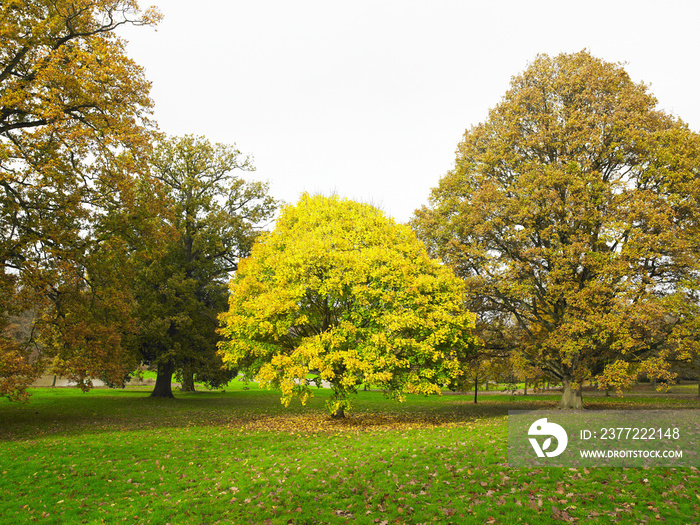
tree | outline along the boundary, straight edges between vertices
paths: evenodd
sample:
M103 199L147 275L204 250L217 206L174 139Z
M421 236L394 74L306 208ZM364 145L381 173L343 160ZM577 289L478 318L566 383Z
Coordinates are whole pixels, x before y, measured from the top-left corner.
M472 387L474 390L474 403L478 403L478 393L480 384L484 384L487 390L490 382L494 380L499 381L510 369L508 356L481 346L464 364L464 374L459 381L454 384L455 388L464 391L469 391Z
M8 316L39 306L45 311L43 327L49 329L50 344L41 346L48 355L69 347L75 334L66 329L77 318L66 309L79 303L64 300L67 296L89 298L88 290L97 291L86 269L96 261L96 255L113 231L97 229L95 225L105 225L104 216L126 209L133 201L134 174L139 173L144 150L148 145L149 83L144 79L143 71L124 54L124 42L113 34L116 28L125 24L154 24L160 15L152 9L142 13L134 0L3 0L0 21L0 286L4 292L0 300L0 329L7 324ZM118 328L91 330L82 338L82 364L75 369L80 381L89 386L90 376L98 376L119 361L119 356L101 351L106 341L110 348ZM0 381L13 385L13 391L20 393L41 369L40 363L30 363L28 347L3 338L0 342Z
M444 176L431 195L430 206L418 211L412 223L431 250L464 277L473 309L500 322L518 357L564 383L561 408L582 408L581 383L597 374L601 384L623 384L642 369L659 378L669 372L665 357L672 347L697 352L690 332L684 328L691 319L687 312L698 284L698 200L700 192L698 135L690 131L683 122L662 112L644 84L633 82L621 65L606 63L584 51L552 58L541 54L523 73L515 77L503 99L490 113L488 121L468 129L458 147L455 168Z
M285 206L273 231L258 238L249 258L243 260L230 286L229 310L221 316L223 340L219 347L224 360L230 366L244 369L246 377L259 379L261 385L282 388L282 400L287 406L294 396L305 402L311 394L309 383L327 381L332 385L333 395L328 407L334 417L342 417L349 406L348 395L364 382L378 386L400 400L405 393L433 394L462 374L460 359L476 347L472 335L473 315L463 309L463 285L448 268L429 258L423 246L408 227L399 225L372 206L332 197L304 195L296 206Z
M138 254L135 294L138 305L135 314L139 325L132 343L140 352L144 361L156 367L158 374L152 397L172 397L171 382L174 372L181 376L184 390L194 390L195 377L215 387L228 382L236 372L222 370L222 362L216 351L218 322L217 317L227 306L227 282L237 267L239 258L247 256L263 222L270 219L276 208L276 201L269 196L267 184L247 181L233 174L234 170L253 170L251 161L233 146L212 144L204 138L186 136L181 138L165 138L156 145L151 161L153 178L164 193L166 211L161 233L165 233L170 238L167 242L152 246Z

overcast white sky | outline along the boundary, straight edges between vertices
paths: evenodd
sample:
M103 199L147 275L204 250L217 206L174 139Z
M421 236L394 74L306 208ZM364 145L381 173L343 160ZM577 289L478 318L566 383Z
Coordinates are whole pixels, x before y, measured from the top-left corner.
M156 4L165 17L155 32L152 28L132 28L121 33L129 40L129 55L146 69L156 106L155 115L161 130L173 135L198 134L216 142L233 143L255 158L254 179L270 181L273 196L294 204L302 191L339 195L375 204L401 223L409 220L414 210L427 202L430 190L453 165L456 146L466 129L486 119L488 110L497 104L509 86L510 78L525 69L538 53L574 52L585 48L608 62L625 62L632 79L650 84L661 108L683 119L694 131L700 131L700 30L700 1L566 1L353 0L341 2L330 0L161 0Z

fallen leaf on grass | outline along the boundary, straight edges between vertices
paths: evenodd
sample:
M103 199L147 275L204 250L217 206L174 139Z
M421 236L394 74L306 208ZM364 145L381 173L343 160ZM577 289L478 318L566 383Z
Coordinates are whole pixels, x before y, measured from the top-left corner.
M573 522L577 520L574 518L568 513L566 509L560 510L556 507L552 506L552 512L553 518L559 520L567 522Z

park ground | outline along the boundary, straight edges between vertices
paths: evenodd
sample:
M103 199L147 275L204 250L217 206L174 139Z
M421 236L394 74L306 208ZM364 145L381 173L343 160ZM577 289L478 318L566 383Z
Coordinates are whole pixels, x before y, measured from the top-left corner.
M401 405L374 391L358 393L351 416L343 421L330 420L324 407L330 391L320 388L307 405L281 406L278 393L235 380L223 391L203 391L190 394L176 393L176 399L150 399L148 388L96 389L86 393L66 388L36 388L27 404L0 400L0 523L4 523L315 524L528 523L645 523L692 524L700 522L700 472L694 468L512 468L507 459L507 412L511 410L555 408L558 398L555 393L521 396L497 393L481 396L475 405L472 394L409 398ZM680 385L663 395L643 386L621 398L590 392L583 398L589 409L700 409L696 385Z

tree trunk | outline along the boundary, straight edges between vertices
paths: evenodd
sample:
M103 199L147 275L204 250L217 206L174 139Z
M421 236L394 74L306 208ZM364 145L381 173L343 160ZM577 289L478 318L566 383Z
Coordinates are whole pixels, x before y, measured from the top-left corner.
M474 395L474 404L477 404L478 385L478 375L475 379L474 386L475 390Z
M332 383L332 387L333 393L331 400L327 405L328 408L332 410L331 417L334 419L345 419L345 412L344 410L348 405L346 398L347 393L344 391L334 383Z
M527 378L525 378L524 383L524 390L523 395L526 396L527 394L527 386L528 382Z
M578 389L574 390L572 387L572 381L568 378L563 380L564 391L559 404L560 409L584 409L582 398L582 385L579 385Z
M171 387L172 377L175 368L169 363L167 364L159 364L158 369L156 383L150 397L167 398L174 398Z
M182 377L181 390L184 392L195 392L194 373L190 367L185 367L182 373Z

